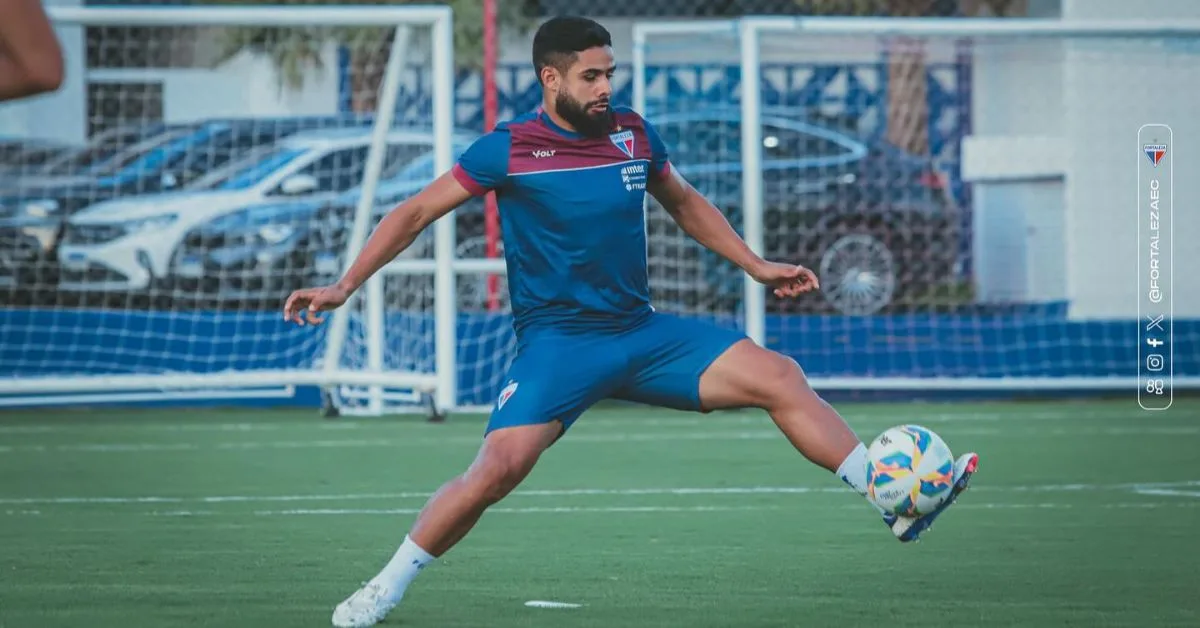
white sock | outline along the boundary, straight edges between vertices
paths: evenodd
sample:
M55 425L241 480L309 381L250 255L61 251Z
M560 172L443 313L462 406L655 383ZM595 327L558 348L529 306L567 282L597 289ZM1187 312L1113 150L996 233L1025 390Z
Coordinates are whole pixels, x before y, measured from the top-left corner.
M867 494L867 481L866 472L868 450L865 444L859 443L855 449L849 454L836 471L836 475L844 482L865 498ZM885 511L872 503L881 514Z
M422 569L436 559L410 539L407 534L405 539L389 562L371 582L382 586L388 590L387 596L390 601L398 602L409 585Z

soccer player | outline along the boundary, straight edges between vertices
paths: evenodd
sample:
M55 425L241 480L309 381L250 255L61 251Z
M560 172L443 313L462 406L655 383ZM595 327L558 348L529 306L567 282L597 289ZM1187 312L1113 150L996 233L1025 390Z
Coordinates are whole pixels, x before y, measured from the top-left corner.
M40 0L0 0L0 103L56 90L61 86L64 76L64 64L62 50Z
M667 149L651 125L631 110L611 106L613 58L609 33L594 21L566 16L544 22L534 37L533 60L545 96L539 110L502 124L467 149L453 169L392 211L380 224L344 277L333 286L296 291L286 302L283 316L300 324L322 322L321 312L341 306L360 285L413 242L424 228L471 197L495 189L500 207L518 352L491 415L478 456L463 474L445 484L428 502L390 561L379 573L334 609L334 626L370 626L394 608L418 573L463 538L489 506L501 500L524 479L539 458L590 405L609 397L698 412L748 407L765 409L795 449L814 463L832 472L859 494L866 495L866 448L837 413L810 388L798 363L733 331L655 311L649 302L643 196L650 192L688 235L740 267L783 299L818 289L818 277L802 266L767 262L750 250L721 214L671 167ZM883 516L900 541L915 541L941 511L918 518ZM973 453L956 460L951 501L965 488L978 460Z

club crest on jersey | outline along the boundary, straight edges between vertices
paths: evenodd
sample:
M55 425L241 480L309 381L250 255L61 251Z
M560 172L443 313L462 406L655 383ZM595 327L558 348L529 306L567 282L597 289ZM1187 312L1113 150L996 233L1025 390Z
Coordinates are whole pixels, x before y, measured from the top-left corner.
M497 409L502 409L505 404L514 393L518 387L518 383L514 381L506 385L501 391L498 398Z
M1144 151L1147 157L1154 166L1157 167L1164 157L1167 151L1167 144L1146 144L1144 147Z
M610 139L612 143L626 155L630 159L634 158L634 135L632 130L626 130L616 133L610 134Z

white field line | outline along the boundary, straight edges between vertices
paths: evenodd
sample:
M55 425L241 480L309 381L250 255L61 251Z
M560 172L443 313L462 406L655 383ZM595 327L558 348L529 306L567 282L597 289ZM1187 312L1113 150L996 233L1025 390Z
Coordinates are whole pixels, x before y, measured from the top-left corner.
M580 507L570 506L509 508L501 507L489 509L489 513L504 514L573 514L622 513L633 514L656 513L691 513L783 510L780 506L764 505L730 506L703 505L690 507L648 506ZM1087 510L1185 508L1200 507L1200 500L1182 500L1166 502L1131 502L1070 504L1066 503L1008 504L982 504L962 503L955 505L955 509L986 510L1051 510L1074 509ZM396 508L392 509L306 509L262 510L254 511L252 515L261 517L284 516L411 515L421 512L415 508ZM194 510L171 510L134 513L143 516L182 517L223 516L243 516L248 513L233 511ZM2 513L7 516L44 516L44 512L36 510L7 510ZM862 504L834 506L838 510L863 510Z
M345 449L443 445L463 445L478 446L482 441L482 436L455 436L442 437L291 440L277 441L241 441L206 443L181 442L169 443L70 443L51 445L0 445L0 454L23 453L128 453L149 452L283 450L294 449ZM1127 427L1092 427L1058 428L1035 427L973 428L946 430L946 434L956 437L985 436L1005 437L1096 436L1200 436L1200 425L1182 426L1158 426L1136 425ZM568 433L563 443L602 443L766 440L782 439L779 430L772 428L752 431L656 432Z
M617 513L715 512L736 511L766 511L781 510L780 506L759 505L736 507L708 506L686 507L649 506L641 507L545 507L489 509L488 513L523 514ZM1152 507L1200 507L1200 503L1182 502L1163 502L1143 503L1131 502L1087 505L1056 503L1024 504L955 504L955 508L998 510L1019 509L1068 509L1073 508L1134 509ZM420 509L294 509L280 510L254 511L255 516L332 515L361 515L378 514L383 515L418 514ZM837 507L843 510L863 510L863 505Z
M1134 489L1136 493L1143 495L1178 497L1183 497L1200 499L1200 490L1185 490L1158 488L1143 488Z
M103 504L145 504L310 502L335 501L356 501L402 499L426 499L433 494L424 490L410 492L296 495L240 495L173 497L168 496L0 498L0 505ZM849 489L841 486L832 485L816 487L724 487L678 488L662 487L617 489L595 488L560 489L529 489L513 491L512 497L638 496L790 495L805 494L849 494ZM1175 489L1179 490L1200 486L1200 480L1168 482L1101 484L1057 484L1014 486L973 486L969 492L1004 493L1099 491L1139 491Z

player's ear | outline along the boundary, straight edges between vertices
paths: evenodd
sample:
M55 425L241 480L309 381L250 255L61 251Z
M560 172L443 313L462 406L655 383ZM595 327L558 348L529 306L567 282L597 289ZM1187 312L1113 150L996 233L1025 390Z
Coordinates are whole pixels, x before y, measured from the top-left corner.
M557 92L560 86L561 76L558 70L555 66L548 64L541 69L540 74L541 81L545 87L553 91Z

